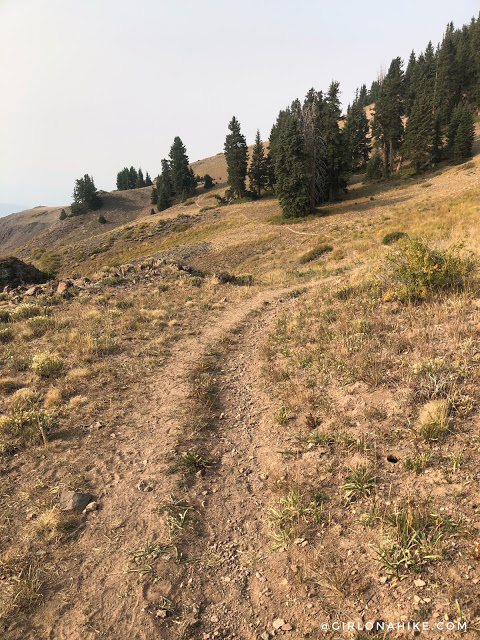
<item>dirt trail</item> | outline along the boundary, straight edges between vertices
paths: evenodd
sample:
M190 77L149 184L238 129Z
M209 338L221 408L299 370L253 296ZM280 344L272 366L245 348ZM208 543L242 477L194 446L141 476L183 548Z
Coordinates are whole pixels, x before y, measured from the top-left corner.
M38 610L33 619L32 637L65 640L95 637L120 640L183 637L200 637L198 629L224 630L210 637L255 638L266 628L270 613L262 602L263 578L254 568L257 558L268 551L268 539L264 531L267 463L272 456L272 440L269 431L270 412L264 411L268 403L259 390L261 345L263 336L288 299L283 297L291 288L258 293L235 308L229 308L215 323L207 324L201 334L186 337L173 347L171 356L159 378L148 383L142 395L129 398L132 410L111 436L112 444L97 446L99 435L95 434L82 446L91 463L85 469L92 486L97 488L101 510L90 515L82 535L74 542L64 566L58 566L59 586ZM130 553L162 537L162 518L154 511L165 495L177 491L174 475L169 473L169 460L178 442L189 394L188 375L212 345L233 328L238 336L237 342L221 361L218 402L223 414L209 438L216 465L188 489L188 500L195 506L197 522L193 538L186 547L188 556L205 558L202 565L176 562L167 556L154 581L138 573L126 571ZM184 625L172 631L171 622L159 621L149 612L163 594L181 605Z

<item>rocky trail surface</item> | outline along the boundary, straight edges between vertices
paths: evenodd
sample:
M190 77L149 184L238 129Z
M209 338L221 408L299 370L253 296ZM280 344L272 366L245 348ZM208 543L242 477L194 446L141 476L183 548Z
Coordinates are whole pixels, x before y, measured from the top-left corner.
M171 355L157 379L146 381L141 392L126 389L128 410L108 434L98 426L80 447L72 447L72 456L83 459L88 480L99 503L99 510L87 515L86 524L62 564L57 567L58 583L29 623L30 637L60 640L87 638L131 639L176 638L267 638L274 631L296 639L294 618L301 614L290 595L278 554L272 554L268 530L268 506L271 499L270 476L280 464L272 411L266 394L261 388L261 351L264 337L283 308L292 302L288 289L259 292L236 307L228 307L220 318L196 334L187 336L173 345ZM192 403L191 373L205 357L215 353L215 388L212 425L196 439L195 429L188 428L201 404ZM187 473L182 462L186 452L196 450L196 443L207 451L212 464L206 459ZM287 610L278 610L278 601L271 593L279 590ZM228 335L228 347L217 353L214 345L224 342Z

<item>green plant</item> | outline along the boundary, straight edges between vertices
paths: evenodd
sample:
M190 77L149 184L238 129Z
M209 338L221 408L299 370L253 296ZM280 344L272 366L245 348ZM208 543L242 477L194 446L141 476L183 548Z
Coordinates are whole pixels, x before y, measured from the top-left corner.
M275 549L283 546L295 535L299 533L299 528L302 524L307 525L320 522L323 516L323 503L326 498L323 493L314 494L309 497L304 495L294 488L291 488L287 494L279 499L278 507L269 509L270 520L274 528L273 537Z
M211 459L203 457L202 455L193 450L190 450L182 456L182 462L188 467L193 468L198 470L210 467L213 463Z
M417 474L421 473L428 465L432 455L430 451L425 451L420 453L419 453L413 458L408 457L404 462L404 465L407 470L413 471Z
M5 343L10 342L13 338L13 331L12 327L7 324L1 323L0 324L0 343Z
M11 318L11 312L7 309L0 309L0 323L6 323L10 322Z
M321 244L304 254L300 256L299 260L300 264L305 264L314 260L332 251L333 251L333 246L326 244Z
M391 245L395 243L399 240L408 236L409 235L404 232L398 231L394 231L386 234L382 239L382 244L385 245Z
M461 453L457 454L453 452L449 454L449 459L451 464L451 468L453 473L457 472L459 470L463 463L463 454Z
M349 502L363 496L370 496L373 490L374 490L376 477L371 469L364 467L359 467L355 469L351 469L346 483L341 487L345 492L344 499Z
M26 323L31 333L35 337L39 337L43 335L50 329L54 327L54 323L53 319L47 316L34 316L36 317L29 318Z
M53 415L49 413L32 407L13 409L10 414L3 417L0 421L0 448L6 446L25 447L29 445L47 444L47 436L54 423Z
M411 569L416 570L428 561L440 559L442 555L440 549L440 543L443 537L444 525L435 514L408 505L386 517L386 521L393 527L392 535L385 542L376 549L379 561L387 572L399 576L403 572Z
M42 352L37 354L32 358L31 369L33 372L41 377L49 378L59 374L63 367L63 360L59 355L49 352Z
M31 318L37 316L47 315L48 309L37 304L31 303L22 303L17 307L10 312L10 316L12 320L21 320Z
M471 256L464 257L461 253L461 245L454 245L446 250L442 250L430 247L423 239L402 239L395 248L386 255L384 274L377 277L377 282L384 291L384 298L389 299L394 298L404 303L411 302L417 302L425 300L434 293L463 290L468 282L469 278L475 267L475 262Z

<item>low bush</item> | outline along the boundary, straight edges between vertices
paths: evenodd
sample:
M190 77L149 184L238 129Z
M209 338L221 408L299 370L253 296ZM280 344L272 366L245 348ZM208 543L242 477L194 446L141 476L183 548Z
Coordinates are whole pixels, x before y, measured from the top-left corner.
M43 352L35 355L32 360L31 369L38 376L47 378L57 376L63 367L63 361L60 356L49 352Z
M395 243L402 238L406 238L407 236L408 235L404 232L398 231L394 231L388 233L383 237L382 242L383 245L391 245Z
M314 260L324 255L333 251L333 246L326 244L321 244L304 254L300 256L299 260L300 264L305 264Z
M48 432L51 430L54 421L52 415L44 411L38 410L35 408L26 408L22 409L15 409L8 415L0 419L0 449L7 447L24 447L31 445L46 444Z
M402 239L395 248L388 253L382 273L376 275L376 284L382 290L385 299L396 299L403 303L424 301L434 293L453 291L460 291L465 288L476 265L475 260L470 256L463 256L459 245L454 245L445 250L430 247L423 239Z

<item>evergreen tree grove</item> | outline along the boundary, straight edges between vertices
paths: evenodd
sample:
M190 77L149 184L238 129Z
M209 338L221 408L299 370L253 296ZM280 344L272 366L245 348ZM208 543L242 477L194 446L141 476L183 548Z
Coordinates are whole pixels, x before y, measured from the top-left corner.
M247 176L248 150L245 138L241 133L239 121L234 116L227 127L231 133L227 134L224 146L224 153L227 165L227 170L228 176L227 180L234 197L244 197L246 188L245 184L246 174Z

